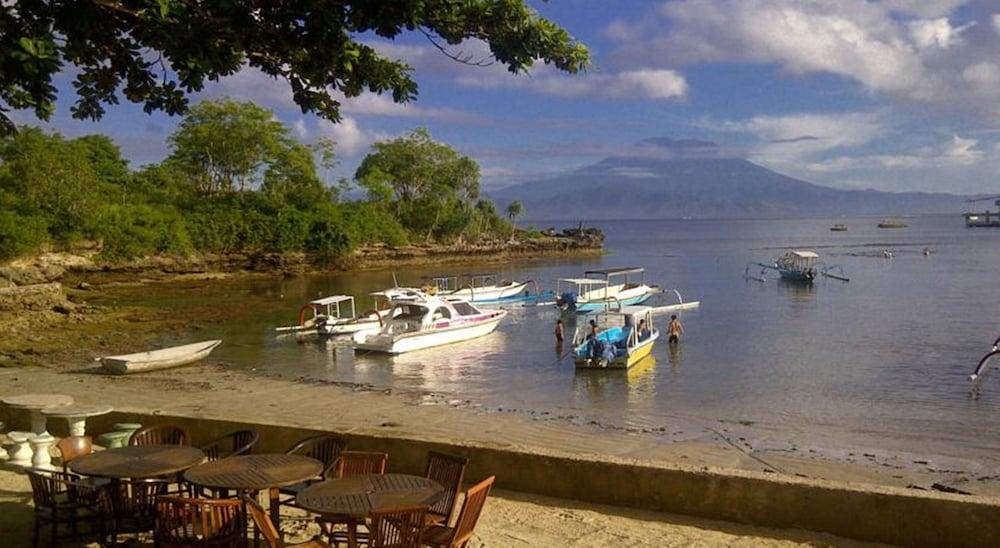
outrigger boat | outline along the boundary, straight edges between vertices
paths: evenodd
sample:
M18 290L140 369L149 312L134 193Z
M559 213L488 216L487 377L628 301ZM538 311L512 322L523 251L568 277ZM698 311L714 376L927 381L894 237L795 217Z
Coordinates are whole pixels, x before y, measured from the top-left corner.
M380 328L360 331L353 335L355 349L397 354L463 341L486 335L494 331L499 323L508 313L504 310L482 311L467 301L459 298L430 295L415 290L411 295L401 296L393 299L390 311L384 317Z
M573 310L579 313L594 312L607 309L612 306L616 308L641 304L662 290L657 286L650 286L645 283L644 277L645 269L637 267L585 271L585 278L565 278L557 280L556 305L563 310ZM638 274L640 278L639 283L629 282L629 276ZM622 278L621 284L616 282L617 278Z
M528 285L535 282L529 281L523 281L502 280L499 274L476 274L461 276L447 276L431 278L432 285L428 286L429 292L443 296L460 298L470 302L500 301L506 299L515 298L526 292Z
M393 288L369 294L374 298L375 307L357 316L354 297L346 295L333 295L312 301L299 308L298 325L275 328L278 333L305 333L314 332L321 335L333 336L354 334L359 331L380 327L382 318L390 311L393 298L414 294L418 290L406 288Z
M600 312L593 317L599 331L596 337L590 337L590 326L589 322L577 328L574 337L574 360L577 368L600 369L614 368L626 370L650 355L654 344L660 333L652 324L652 308L644 306L626 306L619 310Z
M759 277L750 274L750 263L745 270L745 278L765 282L765 271L770 270L776 270L782 278L791 281L811 284L818 275L846 282L850 281L844 274L842 268L837 265L824 265L818 261L819 255L813 251L796 250L790 251L779 257L772 264L758 263L752 263L762 268Z

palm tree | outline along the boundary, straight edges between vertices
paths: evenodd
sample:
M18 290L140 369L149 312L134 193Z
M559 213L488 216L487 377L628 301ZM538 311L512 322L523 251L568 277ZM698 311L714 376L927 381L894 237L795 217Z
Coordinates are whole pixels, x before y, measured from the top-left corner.
M517 217L521 216L523 213L523 208L522 204L518 201L513 201L505 208L505 213L508 218L513 223L515 222Z

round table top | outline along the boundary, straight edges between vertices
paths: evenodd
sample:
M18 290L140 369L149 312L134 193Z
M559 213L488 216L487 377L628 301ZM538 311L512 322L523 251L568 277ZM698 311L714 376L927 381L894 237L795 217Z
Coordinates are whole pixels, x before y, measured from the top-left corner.
M55 394L25 394L21 395L7 397L2 400L5 404L11 407L31 409L42 409L47 407L69 405L74 403L73 398L67 395Z
M375 511L396 507L435 504L444 494L444 487L435 481L423 477L403 474L372 474L327 480L310 486L298 494L296 502L300 507L321 514L331 514L364 517Z
M69 463L69 469L80 475L110 478L132 478L143 479L171 475L187 469L201 462L205 457L203 451L195 447L170 445L138 445L105 450L76 458Z
M189 482L203 487L252 491L283 487L306 481L321 475L323 468L322 463L315 459L299 455L277 454L255 454L230 457L196 466L186 471L184 477Z
M62 417L86 417L107 414L113 411L113 407L103 405L71 404L69 405L64 405L43 409L42 413L47 416Z

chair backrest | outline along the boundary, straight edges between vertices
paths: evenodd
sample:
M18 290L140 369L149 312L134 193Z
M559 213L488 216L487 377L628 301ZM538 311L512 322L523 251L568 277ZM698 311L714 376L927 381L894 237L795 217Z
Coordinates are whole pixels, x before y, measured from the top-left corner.
M123 479L116 483L117 489L108 489L109 502L115 515L146 519L152 519L155 515L157 498L166 494L170 481L165 479Z
M283 544L279 532L262 506L252 497L245 495L241 499L246 505L247 510L255 524L256 530L259 531L269 548L282 548Z
M139 429L132 434L129 440L129 446L140 445L188 445L190 439L188 433L183 428L173 425L153 425Z
M92 438L89 436L69 436L59 441L57 447L60 453L63 472L67 471L67 465L74 459L78 457L88 455L93 452Z
M320 461L323 465L324 474L327 470L332 469L336 463L337 459L346 446L346 442L341 438L331 435L319 435L302 440L285 453L290 454L301 455L313 458Z
M56 506L56 496L61 490L61 485L57 478L52 472L35 469L25 469L25 472L28 476L32 490L32 495L35 509L50 508Z
M225 546L236 546L241 544L243 539L243 501L233 499L221 500L195 499L171 496L159 497L156 503L156 519L154 533L155 544L160 547Z
M451 546L463 546L472 536L491 488L495 480L495 476L491 476L470 488L466 493L464 501L454 529L454 536L451 542Z
M461 489L465 471L468 462L467 458L430 451L428 457L426 472L426 477L439 483L446 489L443 497L431 506L429 513L447 520L453 511L459 493Z
M201 448L205 453L209 461L214 461L233 456L249 454L259 440L259 432L255 429L248 429L233 432L219 438Z
M336 469L336 477L340 478L359 475L376 474L385 474L388 460L388 454L384 453L351 451L343 451L337 460Z
M369 527L370 535L369 546L373 548L385 547L400 548L420 548L428 506L413 506L396 508L370 513L371 523Z

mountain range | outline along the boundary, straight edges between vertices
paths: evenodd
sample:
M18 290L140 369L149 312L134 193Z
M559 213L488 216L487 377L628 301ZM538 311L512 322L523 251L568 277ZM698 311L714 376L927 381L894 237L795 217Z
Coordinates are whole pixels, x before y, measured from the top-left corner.
M966 197L952 194L840 189L814 184L781 174L743 158L724 155L715 143L707 141L655 138L642 141L628 154L610 156L600 161L554 177L515 184L489 193L501 208L516 199L523 204L526 220L592 220L634 218L756 218L857 215L901 215L960 211Z

